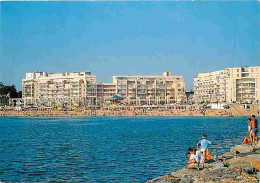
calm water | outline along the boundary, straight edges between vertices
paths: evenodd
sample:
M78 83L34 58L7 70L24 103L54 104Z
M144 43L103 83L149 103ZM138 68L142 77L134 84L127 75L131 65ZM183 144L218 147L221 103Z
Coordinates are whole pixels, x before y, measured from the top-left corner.
M99 117L90 119L80 118L20 118L6 117L0 119L0 180L14 182L47 182L51 181L74 182L143 182L156 177L176 170L184 166L186 161L185 156L187 147L194 147L200 139L201 134L206 133L209 139L220 144L212 150L212 154L225 152L233 145L240 143L247 129L246 122L246 118L218 118L180 117L166 117L106 118Z

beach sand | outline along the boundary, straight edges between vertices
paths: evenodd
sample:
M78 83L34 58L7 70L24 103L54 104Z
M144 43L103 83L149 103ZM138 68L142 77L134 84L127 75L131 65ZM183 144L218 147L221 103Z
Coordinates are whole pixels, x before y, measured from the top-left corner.
M203 108L199 105L181 105L173 108L168 106L168 107L163 106L158 108L144 108L141 106L124 106L126 107L119 106L103 107L99 109L91 110L92 109L87 109L83 107L72 110L68 110L64 111L65 110L49 109L24 109L19 111L14 108L4 109L0 109L0 117L7 116L17 116L40 117L56 117L60 116L67 117L65 116L72 117L85 117L102 116L106 117L111 116L122 116L126 117L143 116L195 116L230 117L249 116L253 115L260 116L259 112L258 105L251 104L249 109L244 109L243 105L237 105L233 105L228 109L215 109Z

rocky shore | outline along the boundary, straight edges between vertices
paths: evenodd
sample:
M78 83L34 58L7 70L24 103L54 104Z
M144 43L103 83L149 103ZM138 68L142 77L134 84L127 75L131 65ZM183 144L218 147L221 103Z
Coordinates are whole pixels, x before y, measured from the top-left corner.
M245 145L238 145L230 149L230 151L218 157L218 160L211 163L206 164L203 170L191 169L183 168L179 170L168 175L162 176L146 182L149 183L214 183L260 183L260 143L259 141L256 147Z

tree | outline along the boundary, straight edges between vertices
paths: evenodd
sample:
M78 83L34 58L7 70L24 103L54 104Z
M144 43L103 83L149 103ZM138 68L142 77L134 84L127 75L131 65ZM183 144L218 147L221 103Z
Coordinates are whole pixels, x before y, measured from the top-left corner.
M22 96L22 91L18 91L18 93L15 85L4 85L1 81L0 83L0 95L8 95L6 94L10 93L10 97L13 98L21 98Z

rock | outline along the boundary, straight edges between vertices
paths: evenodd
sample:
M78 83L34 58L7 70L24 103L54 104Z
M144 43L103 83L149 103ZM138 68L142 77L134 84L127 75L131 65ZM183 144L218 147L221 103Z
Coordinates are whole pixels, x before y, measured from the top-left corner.
M260 157L259 157L259 159L255 159L252 161L252 165L257 171L260 171ZM259 155L260 156L260 155Z
M224 167L224 163L220 161L212 165L212 169L215 170L216 169L223 168Z
M165 177L160 176L160 177L147 181L147 183L174 183L176 182L169 181L164 178Z
M238 181L232 180L225 179L221 180L221 183L238 183Z
M194 181L194 180L188 177L185 177L181 179L180 183L193 183Z
M243 157L239 157L231 159L225 161L225 163L229 164L229 167L232 169L237 169L250 170L252 168L252 164L251 166L253 160L258 159L259 159L259 154L254 154L252 155L245 156Z
M163 177L159 177L146 183L260 183L260 143L259 141L256 147L244 145L246 146L239 145L234 147L228 152L219 157L219 162L206 163L204 168L202 170L192 169L183 168L177 171Z
M234 153L235 152L244 153L248 153L253 151L253 147L249 146L241 145L237 145L239 146L236 146L230 149L230 152Z
M231 152L227 152L221 156L219 157L224 159L229 158L233 158L234 156L235 155Z
M182 178L187 175L190 177L201 176L199 175L203 172L201 171L196 170L198 169L190 169L184 168L180 170L176 171L178 172L173 172L172 171L171 176Z
M220 183L220 181L206 181L208 182L204 182L207 183Z
M178 183L182 180L180 178L170 175L165 175L164 178L168 181L175 182L173 183Z

